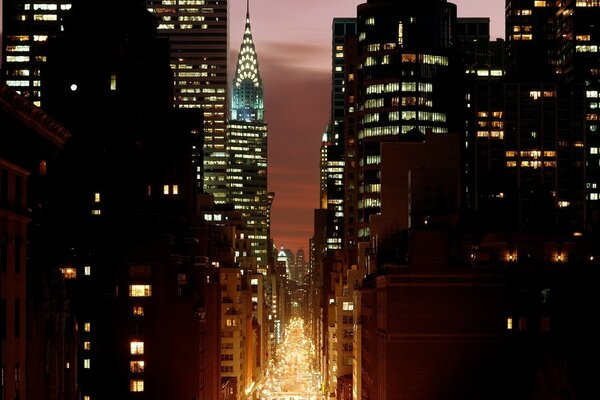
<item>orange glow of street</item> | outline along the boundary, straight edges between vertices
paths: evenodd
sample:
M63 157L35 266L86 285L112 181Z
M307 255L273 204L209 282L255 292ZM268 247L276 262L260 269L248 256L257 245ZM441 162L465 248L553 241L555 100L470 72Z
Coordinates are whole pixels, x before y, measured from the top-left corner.
M313 343L305 334L304 323L302 319L296 318L289 323L284 339L278 346L275 359L271 360L264 383L259 386L258 394L260 399L269 400L322 400L323 396L320 390L321 377L315 368L314 358L316 354Z

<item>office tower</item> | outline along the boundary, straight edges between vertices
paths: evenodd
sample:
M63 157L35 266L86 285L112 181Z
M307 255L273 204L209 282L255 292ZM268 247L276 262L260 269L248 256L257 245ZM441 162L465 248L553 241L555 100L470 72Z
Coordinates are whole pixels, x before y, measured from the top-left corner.
M43 100L47 111L73 132L58 162L48 173L54 191L46 209L47 215L38 226L40 240L37 251L45 257L39 260L48 271L63 266L70 307L76 317L76 332L80 341L75 369L82 398L116 397L121 398L216 398L219 386L218 359L219 337L218 275L207 257L209 246L205 227L194 214L196 195L192 166L192 150L201 136L194 133L202 129L201 109L174 109L168 40L156 33L156 19L140 1L109 0L76 3L66 19L63 38L50 40Z
M227 183L229 194L228 201L241 212L248 225L248 233L251 243L251 254L256 257L258 271L266 274L268 265L268 251L270 202L267 187L267 158L268 128L264 118L264 104L262 80L260 76L259 65L251 30L249 11L247 8L244 34L240 48L236 70L232 86L231 118L228 125L227 140L228 163L227 170Z
M557 2L542 0L511 0L506 2L505 33L507 49L507 68L509 77L513 79L532 79L537 81L552 80L555 74L556 50L556 14L558 10Z
M10 87L0 84L0 186L0 351L1 397L21 400L34 393L41 395L40 378L44 376L47 382L59 383L67 395L74 396L76 384L65 369L64 362L74 361L67 353L76 349L71 346L74 341L55 341L49 337L43 338L33 327L38 322L31 316L34 311L39 311L36 293L32 293L30 283L39 278L39 272L30 267L31 238L28 226L32 216L44 202L45 188L44 182L46 169L54 165L55 157L71 134L48 115ZM54 344L45 356L48 363L39 362L33 357L40 344ZM67 324L69 320L60 308L48 300L44 305ZM44 375L33 375L32 371L45 371ZM64 327L57 323L55 327L57 333ZM56 352L62 355L55 358ZM49 296L56 302L56 297Z
M345 42L347 38L356 34L356 18L334 18L332 24L332 77L331 108L331 120L334 126L343 122L344 112L344 89L345 85L344 81L345 65Z
M555 2L539 1L513 1L507 3L506 13L507 39L507 75L492 77L494 70L489 71L490 78L478 77L478 82L468 100L473 111L469 136L473 141L469 149L473 153L468 161L473 172L471 191L473 209L504 229L539 230L565 230L575 235L582 235L597 225L598 171L597 142L594 135L597 129L598 86L597 29L594 21L598 16L600 7L593 2L579 1L567 1L558 6Z
M459 130L462 125L462 93L456 86L460 75L452 43L456 14L456 6L443 0L429 0L418 2L370 1L357 7L357 31L358 37L357 60L357 116L355 122L359 152L356 156L358 179L358 196L352 206L357 209L358 217L355 236L357 241L367 241L370 235L369 222L370 216L380 213L380 195L381 187L379 175L380 155L380 143L386 141L423 140L423 135L440 134Z
M600 223L600 149L599 127L600 115L600 27L597 22L600 17L600 3L596 1L565 1L557 12L557 23L558 29L556 36L558 41L557 66L559 74L569 83L584 85L585 99L576 105L583 106L585 115L580 115L583 125L583 132L577 144L585 143L585 148L581 164L585 168L583 187L577 188L582 193L578 200L586 205L582 209L585 230L597 230Z
M64 17L73 2L72 0L38 1L15 0L15 1L3 1L3 19L2 24L3 34L2 47L2 81L13 88L36 105L41 106L41 89L43 77L42 68L47 58L47 39L61 35Z
M359 195L359 177L358 170L359 164L358 160L359 150L357 136L357 131L358 127L357 122L358 64L357 60L358 42L358 36L347 37L345 44L345 91L344 102L346 111L344 115L344 135L345 139L344 150L345 163L344 168L344 230L343 249L355 251L357 242L357 230L358 216L357 203Z
M457 18L455 41L460 50L462 61L467 74L474 74L479 77L494 76L498 76L497 72L491 72L485 73L484 69L504 69L505 49L505 41L499 37L491 41L490 34L490 19L479 17L465 17L461 18Z
M204 121L204 135L203 154L196 157L196 168L198 185L203 186L204 192L214 194L216 203L223 203L227 201L226 168L227 157L226 146L226 126L228 99L228 0L189 0L183 1L161 0L146 0L147 7L159 20L158 29L159 33L168 37L170 46L170 63L173 73L175 106L179 108L202 108Z
M345 161L344 156L344 106L345 90L344 86L345 68L345 40L356 33L356 18L334 18L332 24L332 48L331 83L332 85L330 119L327 129L323 136L321 148L321 154L322 160L321 165L322 187L321 200L322 206L328 210L327 249L332 250L341 249L343 245L344 227L344 186L343 182Z
M302 284L305 282L306 270L306 265L305 254L304 250L301 248L296 251L296 269L294 275L294 279L298 282Z

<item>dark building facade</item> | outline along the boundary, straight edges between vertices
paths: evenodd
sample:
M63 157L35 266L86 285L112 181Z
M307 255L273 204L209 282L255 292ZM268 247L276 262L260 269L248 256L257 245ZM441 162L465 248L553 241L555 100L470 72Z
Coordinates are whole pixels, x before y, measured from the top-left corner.
M218 363L220 309L218 275L212 266L208 229L195 213L197 189L192 150L202 148L202 110L173 108L173 76L169 63L168 39L157 37L157 20L140 1L119 2L100 5L95 2L76 4L65 19L63 38L50 41L45 73L43 99L46 109L73 132L55 168L49 175L54 190L38 228L37 254L46 254L38 260L47 269L61 268L79 340L76 365L79 396L85 400L104 397L135 398L219 398L220 378Z
M42 332L35 329L36 311L44 306L72 327L72 319L67 316L60 307L60 297L47 294L53 300L43 303L31 284L39 275L39 271L28 260L31 254L30 235L32 219L44 203L47 187L45 183L47 170L53 168L55 159L65 142L71 134L47 114L13 89L2 84L0 88L0 126L2 133L0 138L0 351L1 385L0 389L2 398L19 400L34 396L38 398L57 398L59 392L68 398L74 398L76 385L75 378L64 366L67 362L74 360L76 348L73 337L64 336L64 341L54 341L51 349ZM65 286L59 276L54 287ZM33 374L43 368L46 374ZM38 350L44 355L34 358ZM52 368L57 362L61 368ZM55 388L57 393L51 392L50 387Z

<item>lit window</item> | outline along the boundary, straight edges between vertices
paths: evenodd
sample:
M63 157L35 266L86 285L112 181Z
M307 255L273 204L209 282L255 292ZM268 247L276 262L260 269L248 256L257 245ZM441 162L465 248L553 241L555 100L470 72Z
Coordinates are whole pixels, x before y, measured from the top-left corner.
M342 305L342 309L345 311L352 311L353 309L353 302L348 302L344 301Z
M398 24L398 44L401 48L403 45L403 24L401 20Z
M116 79L116 75L111 75L110 86L110 90L115 92L117 83Z
M534 98L532 99L536 100L542 96L541 91L530 91L530 98Z
M174 195L178 195L178 185L173 185L172 190L172 194Z
M168 195L169 193L169 185L163 185L163 193L164 195Z
M142 306L133 306L132 310L132 314L135 316L144 316L144 307Z
M100 193L95 193L94 196L94 200L96 203L100 202L100 197L101 199Z
M85 322L84 325L84 332L91 332L91 323L89 322Z
M85 395L83 396L83 400L91 400L91 396Z
M45 160L41 160L39 166L39 172L41 176L46 176L47 172L47 163Z
M91 367L91 360L89 359L84 359L84 369L90 369Z
M151 296L151 285L147 284L132 284L134 285L129 285L129 296L132 297L147 297Z
M85 341L84 344L83 349L89 351L91 348L91 342L89 341Z
M93 214L91 215L101 215L101 210L99 209L93 209L91 213Z
M133 355L143 355L144 353L144 342L140 341L134 341L130 342L130 353Z
M135 373L140 373L144 372L145 362L141 360L136 360L138 361L130 361L130 372Z
M134 379L130 380L130 391L133 392L143 392L144 390L144 381L142 380L132 380Z
M512 330L513 328L513 319L509 317L508 319L507 317L507 330Z
M77 276L77 272L76 268L72 267L65 267L60 269L65 279L75 279Z

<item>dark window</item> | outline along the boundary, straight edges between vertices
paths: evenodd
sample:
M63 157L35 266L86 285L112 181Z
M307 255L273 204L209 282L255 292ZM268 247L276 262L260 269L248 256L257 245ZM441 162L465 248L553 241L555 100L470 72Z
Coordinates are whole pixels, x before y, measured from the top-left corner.
M14 321L15 325L14 330L14 334L16 338L20 337L20 324L21 320L20 311L20 299L16 299L15 301L14 310Z
M22 177L17 175L16 177L15 175L15 209L19 210L23 208L22 201Z
M6 299L3 298L0 303L0 339L6 339L7 335L7 303Z
M16 273L20 273L21 269L21 262L22 244L22 240L18 235L15 239L15 250L14 248L15 253L14 257L15 261L15 271Z
M0 243L0 269L3 273L7 271L7 265L8 259L7 255L8 251L8 244L6 241L7 239L5 234L4 236L0 237L0 241L2 241L2 243Z
M8 171L6 170L2 170L0 176L0 207L7 207L8 199Z

